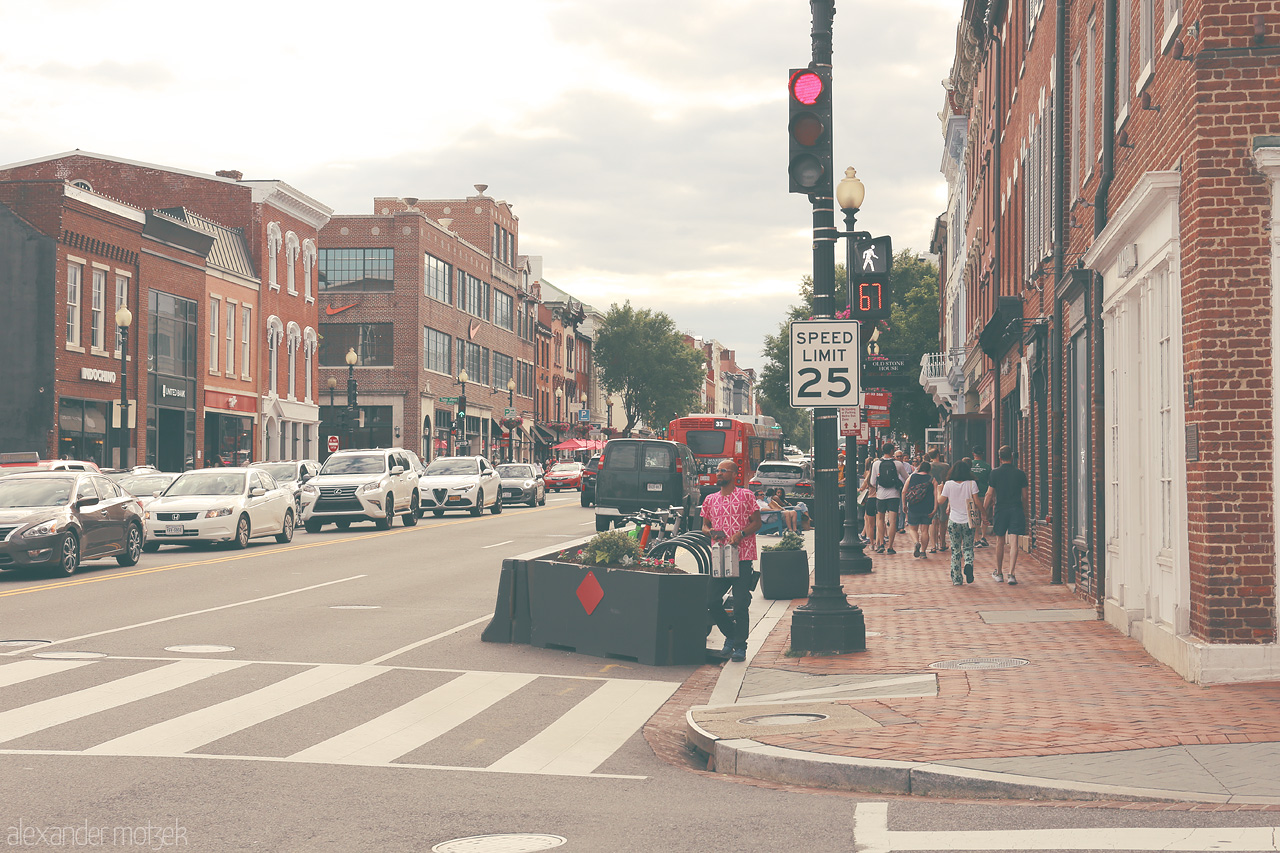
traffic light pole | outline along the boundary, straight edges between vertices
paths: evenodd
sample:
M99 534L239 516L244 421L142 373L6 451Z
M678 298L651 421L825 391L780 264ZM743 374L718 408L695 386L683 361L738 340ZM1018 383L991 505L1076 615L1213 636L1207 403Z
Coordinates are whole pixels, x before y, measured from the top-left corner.
M839 545L840 574L868 574L872 572L872 559L865 554L861 536L862 530L858 513L857 500L859 477L855 476L855 471L861 469L856 465L857 445L856 436L846 436L845 441L845 499L844 536ZM845 238L846 254L846 290L849 295L851 316L856 301L855 274L855 250L858 237L862 235L855 231L857 208L845 208L843 212L847 231L840 235ZM866 358L865 324L860 327L858 358L860 362Z
M815 495L815 559L814 582L808 602L792 612L791 648L794 652L837 654L866 650L863 611L849 604L841 585L837 546L839 535L838 521L837 410L828 406L814 409ZM831 318L834 314L834 279L835 243L838 238L834 218L834 194L832 177L829 170L821 184L810 194L813 222L813 305L815 318ZM814 66L830 69L831 64L834 0L810 0L813 14L812 49ZM825 134L825 160L830 163L831 134Z

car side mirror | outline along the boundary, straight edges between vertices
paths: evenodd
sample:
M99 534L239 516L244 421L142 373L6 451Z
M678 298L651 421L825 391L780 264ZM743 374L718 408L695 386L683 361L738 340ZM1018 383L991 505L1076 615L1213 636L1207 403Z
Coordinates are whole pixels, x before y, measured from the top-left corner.
M303 473L300 478L300 483L304 484L310 480L312 476L310 473Z
M97 505L100 502L99 498L86 496L76 500L74 504L75 509L79 510L87 506Z
M261 487L255 487L250 490L250 497L261 497L266 494L266 490Z
M405 470L403 466L395 465L391 470L391 475L396 475L403 474Z
M152 493L152 498L157 498L161 496L162 492L162 490L157 490Z

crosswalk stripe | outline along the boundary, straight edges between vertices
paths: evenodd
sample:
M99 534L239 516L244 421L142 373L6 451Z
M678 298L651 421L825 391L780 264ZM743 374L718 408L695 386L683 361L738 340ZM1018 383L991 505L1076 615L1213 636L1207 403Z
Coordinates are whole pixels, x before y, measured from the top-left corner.
M129 733L85 750L89 754L122 755L179 755L339 692L388 671L384 669L354 665L323 664L247 694Z
M183 660L71 693L0 713L0 742L10 741L60 724L156 695L246 665L245 661Z
M449 731L537 678L537 675L514 673L468 672L422 696L368 722L290 756L292 760L366 765L389 763Z
M73 669L93 663L93 661L25 659L0 667L0 687L6 687L45 676Z
M526 743L489 766L494 771L554 774L589 774L612 755L666 702L680 685L676 683L615 680L607 682Z

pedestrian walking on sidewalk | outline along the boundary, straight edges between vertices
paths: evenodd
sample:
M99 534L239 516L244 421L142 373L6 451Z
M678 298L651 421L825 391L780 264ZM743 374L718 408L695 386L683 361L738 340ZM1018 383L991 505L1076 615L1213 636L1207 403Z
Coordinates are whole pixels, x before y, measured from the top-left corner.
M931 474L931 464L928 460L920 461L919 469L908 478L903 493L903 502L906 510L907 524L911 527L915 541L914 557L927 558L930 528L932 524L935 505L934 483Z
M723 651L734 661L744 661L749 631L749 606L751 599L751 581L756 553L756 532L763 526L757 500L752 490L736 487L738 468L732 458L719 462L716 472L718 490L707 495L702 504L702 531L710 537L716 531L723 533L726 542L739 548L739 576L735 578L710 578L708 585L708 612L712 620L725 636ZM733 618L728 618L723 605L724 594L731 588L733 599Z
M877 501L875 497L876 487L873 481L873 473L875 469L875 461L870 454L869 448L865 464L866 468L859 497L864 519L863 541L874 548L876 540Z
M959 586L966 582L973 583L974 541L974 529L970 522L976 511L977 517L976 522L981 525L981 504L976 501L977 485L973 478L969 461L960 461L953 466L941 491L941 499L949 515L948 533L951 545L951 576L953 585Z
M882 446L882 457L877 461L873 478L876 486L877 514L877 553L897 554L893 547L898 530L897 521L901 506L901 490L907 478L912 473L910 467L904 462L897 461L894 457L896 447L892 441L886 441Z
M947 549L946 531L947 517L946 511L941 502L941 488L945 482L949 467L944 456L940 450L933 449L925 456L930 462L930 472L934 482L935 502L935 508L930 538L931 542L930 553L943 551Z
M896 462L907 466L909 473L907 477L916 472L916 467L907 460L903 450L899 449L895 451L894 458ZM900 533L905 531L907 524L905 502L900 506L900 510L897 520L897 528ZM907 478L903 477L904 485Z
M990 476L990 486L985 501L985 507L988 515L992 520L992 532L997 537L996 550L996 569L992 576L997 582L1004 582L1003 566L1006 544L1011 539L1012 555L1007 582L1010 586L1018 584L1015 575L1019 551L1019 536L1027 535L1027 524L1025 512L1025 494L1029 484L1026 474L1014 464L1012 447L1005 445L1000 448L998 453L1001 464Z
M972 450L973 456L971 467L974 479L978 487L978 498L979 502L985 502L989 487L989 480L992 470L990 463L985 458L986 452L984 447L975 445ZM975 530L975 547L988 547L988 543L985 537L985 525Z

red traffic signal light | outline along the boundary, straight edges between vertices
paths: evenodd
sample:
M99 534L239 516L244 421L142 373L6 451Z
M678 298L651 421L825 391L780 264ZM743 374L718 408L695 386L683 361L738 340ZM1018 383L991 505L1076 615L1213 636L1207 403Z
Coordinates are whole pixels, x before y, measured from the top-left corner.
M831 123L830 68L791 69L788 83L789 121L789 191L808 195L820 192L830 193L832 185L831 170Z

